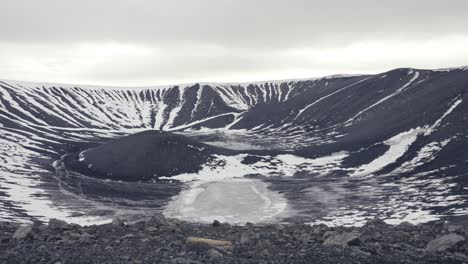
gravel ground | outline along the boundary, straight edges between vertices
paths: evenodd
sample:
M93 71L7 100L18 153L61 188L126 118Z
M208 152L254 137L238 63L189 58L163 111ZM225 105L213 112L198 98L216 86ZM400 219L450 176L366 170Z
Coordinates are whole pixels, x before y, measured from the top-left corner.
M465 240L468 229L461 226L448 225L443 222L415 225L404 223L397 226L388 225L378 219L371 220L363 227L328 227L324 225L314 226L299 224L288 224L256 225L248 223L244 226L233 226L215 221L212 225L197 224L184 222L174 219L166 219L161 215L155 215L151 217L142 216L135 220L115 218L111 224L87 226L70 225L63 221L52 219L48 224L20 225L14 223L0 222L0 263L45 263L58 264L81 263L263 263L447 263L468 263L468 244Z

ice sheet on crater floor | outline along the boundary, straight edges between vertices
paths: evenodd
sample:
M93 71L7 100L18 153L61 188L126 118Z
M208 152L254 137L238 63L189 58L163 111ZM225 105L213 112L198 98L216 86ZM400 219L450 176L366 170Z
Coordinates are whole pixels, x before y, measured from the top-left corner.
M256 179L247 179L231 179L223 181L199 182L192 183L189 188L183 191L169 203L164 212L167 217L176 217L187 221L208 222L215 220L232 223L241 224L248 222L272 222L286 215L288 206L285 198L279 193L268 189L268 184Z

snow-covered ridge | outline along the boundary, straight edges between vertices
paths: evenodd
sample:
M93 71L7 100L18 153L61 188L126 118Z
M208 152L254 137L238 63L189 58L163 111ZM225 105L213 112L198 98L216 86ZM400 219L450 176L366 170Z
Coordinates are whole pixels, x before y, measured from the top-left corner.
M223 115L235 111L244 111L259 103L285 100L284 96L278 96L289 93L291 86L281 86L271 84L259 85L249 89L245 87L209 86L161 87L156 89L150 88L131 90L98 87L94 86L85 87L70 85L38 84L14 82L2 82L0 86L0 92L2 96L0 103L0 109L10 107L5 112L10 118L28 124L35 125L67 127L130 128L143 128L168 129ZM178 112L190 109L191 116L180 116ZM202 97L202 89L207 89L211 91ZM192 91L196 93L196 97L190 95ZM218 103L224 102L224 106ZM175 97L171 95L179 94Z
M437 219L439 214L466 214L465 198L456 190L468 190L458 178L466 160L464 147L468 144L467 112L468 94L466 67L445 72L411 69L398 69L375 75L332 76L320 78L228 84L210 83L128 88L0 81L0 176L0 187L6 195L0 202L0 219L22 219L22 212L42 221L57 211L57 217L65 218L75 214L66 208L89 211L116 210L87 200L85 187L93 184L44 191L42 186L50 186L51 172L46 169L63 154L72 152L83 153L77 158L86 159L84 150L114 138L150 129L170 131L183 134L205 143L238 151L239 155L215 157L224 167L201 166L201 172L177 175L157 183L164 184L170 181L188 185L173 201L173 213L200 220L198 213L203 211L220 220L218 213L226 214L224 206L216 207L221 211L213 211L207 201L224 191L230 195L238 186L246 196L258 198L255 202L265 219L286 211L290 202L285 197L292 193L306 214L331 223L354 224L373 213L391 216L394 223L402 220ZM253 153L257 156L252 163L242 164L243 158ZM93 183L109 186L125 185L125 182L98 182ZM251 219L235 213L225 219ZM317 208L326 208L327 215L315 215ZM97 222L94 217L74 222ZM436 213L432 212L432 206L440 207ZM67 203L71 196L74 204ZM242 205L246 199L237 201Z
M0 79L0 82L8 83L14 85L26 87L40 87L44 86L68 88L73 88L77 87L89 89L107 89L135 90L158 89L170 88L178 86L179 87L190 87L195 85L206 86L223 86L225 87L242 85L240 86L252 85L275 84L298 82L307 81L311 81L323 79L346 78L364 76L367 74L335 74L321 77L299 78L289 79L267 80L244 82L200 82L178 83L161 85L137 86L126 86L104 85L76 84L53 82L24 81L5 79Z

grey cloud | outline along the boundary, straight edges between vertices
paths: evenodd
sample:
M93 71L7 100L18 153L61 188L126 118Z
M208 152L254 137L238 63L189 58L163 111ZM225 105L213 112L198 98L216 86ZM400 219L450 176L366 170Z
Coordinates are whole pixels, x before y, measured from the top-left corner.
M27 80L126 85L144 85L198 81L231 81L308 77L326 74L341 73L376 72L404 66L434 68L468 64L468 15L468 0L414 0L410 1L342 0L314 1L298 0L178 0L167 1L143 0L83 0L79 1L47 0L36 1L24 0L0 0L2 13L0 17L0 78ZM89 48L87 44L98 46Z
M364 39L391 36L409 38L430 38L436 34L467 34L468 15L468 2L461 0L438 1L440 0L389 1L361 0L347 1L331 0L327 1L283 0L232 1L228 0L189 0L161 1L139 0L62 1L56 0L28 1L23 0L9 1L3 0L2 6L1 41L12 41L66 42L73 41L118 41L122 42L170 44L175 42L210 43L226 46L276 48L305 45L340 45Z

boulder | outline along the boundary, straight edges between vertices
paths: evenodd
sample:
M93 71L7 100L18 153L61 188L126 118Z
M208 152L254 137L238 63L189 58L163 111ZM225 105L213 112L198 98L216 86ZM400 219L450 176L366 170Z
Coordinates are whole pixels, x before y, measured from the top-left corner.
M22 225L18 227L12 237L13 239L22 240L32 237L32 225Z
M466 241L464 237L460 235L452 233L445 235L435 239L429 242L426 247L425 250L429 252L439 252L453 249L455 248L463 242Z
M331 235L327 238L326 238L322 245L329 246L339 246L343 247L352 246L357 246L361 244L360 235L361 234L355 233L345 233L341 234L335 235Z

